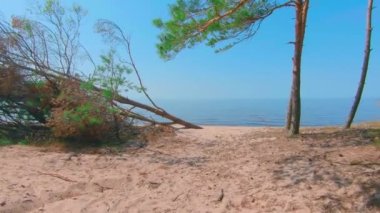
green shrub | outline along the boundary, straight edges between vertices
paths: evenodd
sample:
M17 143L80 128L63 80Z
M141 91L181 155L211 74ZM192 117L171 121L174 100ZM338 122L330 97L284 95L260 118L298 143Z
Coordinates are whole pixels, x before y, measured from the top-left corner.
M11 145L12 143L12 141L6 138L2 137L0 139L0 146L2 146Z
M58 97L54 102L51 118L49 119L48 124L52 129L54 136L61 138L80 138L84 140L92 140L96 141L101 140L108 136L112 129L113 115L109 112L110 104L105 98L89 90L78 83L73 81L68 81L62 84L61 94Z

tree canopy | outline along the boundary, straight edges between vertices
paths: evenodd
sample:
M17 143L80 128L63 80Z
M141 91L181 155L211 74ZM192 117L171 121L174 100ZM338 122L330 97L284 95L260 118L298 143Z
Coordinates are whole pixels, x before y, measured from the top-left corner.
M158 51L160 56L165 59L171 59L180 51L185 48L189 48L201 42L205 41L208 46L215 48L217 52L228 49L241 42L255 35L263 20L273 13L278 8L289 6L293 6L293 1L261 0L191 0L177 0L175 4L170 5L170 11L171 19L167 21L160 19L153 20L154 25L162 30L159 36L160 41L157 45Z

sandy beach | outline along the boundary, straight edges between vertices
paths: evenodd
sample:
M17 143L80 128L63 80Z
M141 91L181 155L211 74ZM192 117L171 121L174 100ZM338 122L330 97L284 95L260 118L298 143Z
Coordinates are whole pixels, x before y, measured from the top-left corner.
M144 147L130 147L118 153L102 152L93 154L54 150L45 147L15 146L0 147L0 212L185 212L380 212L379 204L380 194L380 150L372 144L371 139L364 130L356 129L345 131L333 128L310 128L302 129L302 137L288 138L281 128L227 127L206 126L201 130L179 130L175 136L166 136L150 142Z

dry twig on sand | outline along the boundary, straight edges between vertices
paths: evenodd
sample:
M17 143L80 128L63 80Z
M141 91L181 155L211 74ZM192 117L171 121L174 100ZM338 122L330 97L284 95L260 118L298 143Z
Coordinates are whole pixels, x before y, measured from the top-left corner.
M62 180L69 182L77 182L79 181L73 180L71 179L66 177L59 174L45 172L37 171L38 174L42 175L46 175L61 179Z
M225 190L221 189L221 193L218 198L217 201L220 202L223 200L224 196L224 191Z

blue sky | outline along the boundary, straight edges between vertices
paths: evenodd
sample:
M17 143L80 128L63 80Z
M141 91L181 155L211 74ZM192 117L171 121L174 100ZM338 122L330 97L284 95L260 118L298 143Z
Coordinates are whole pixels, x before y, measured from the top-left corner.
M159 58L155 48L159 31L152 24L153 19L159 17L163 18L168 17L168 4L175 0L75 0L61 1L68 5L75 1L89 11L84 23L82 33L82 42L95 57L107 49L93 32L93 24L100 18L109 19L119 24L132 39L134 57L149 93L157 99L223 99L288 98L290 90L293 47L287 43L294 40L294 11L290 8L279 10L266 20L256 36L226 52L215 54L212 49L201 45L183 51L171 61L164 61ZM343 1L319 0L311 0L303 59L302 76L302 98L354 98L362 67L365 30L365 17L367 1L363 0L347 0ZM375 8L374 13L373 49L364 97L380 97L380 10ZM8 19L12 14L26 16L28 15L27 9L33 7L33 0L1 0L2 6L0 10L4 19Z

